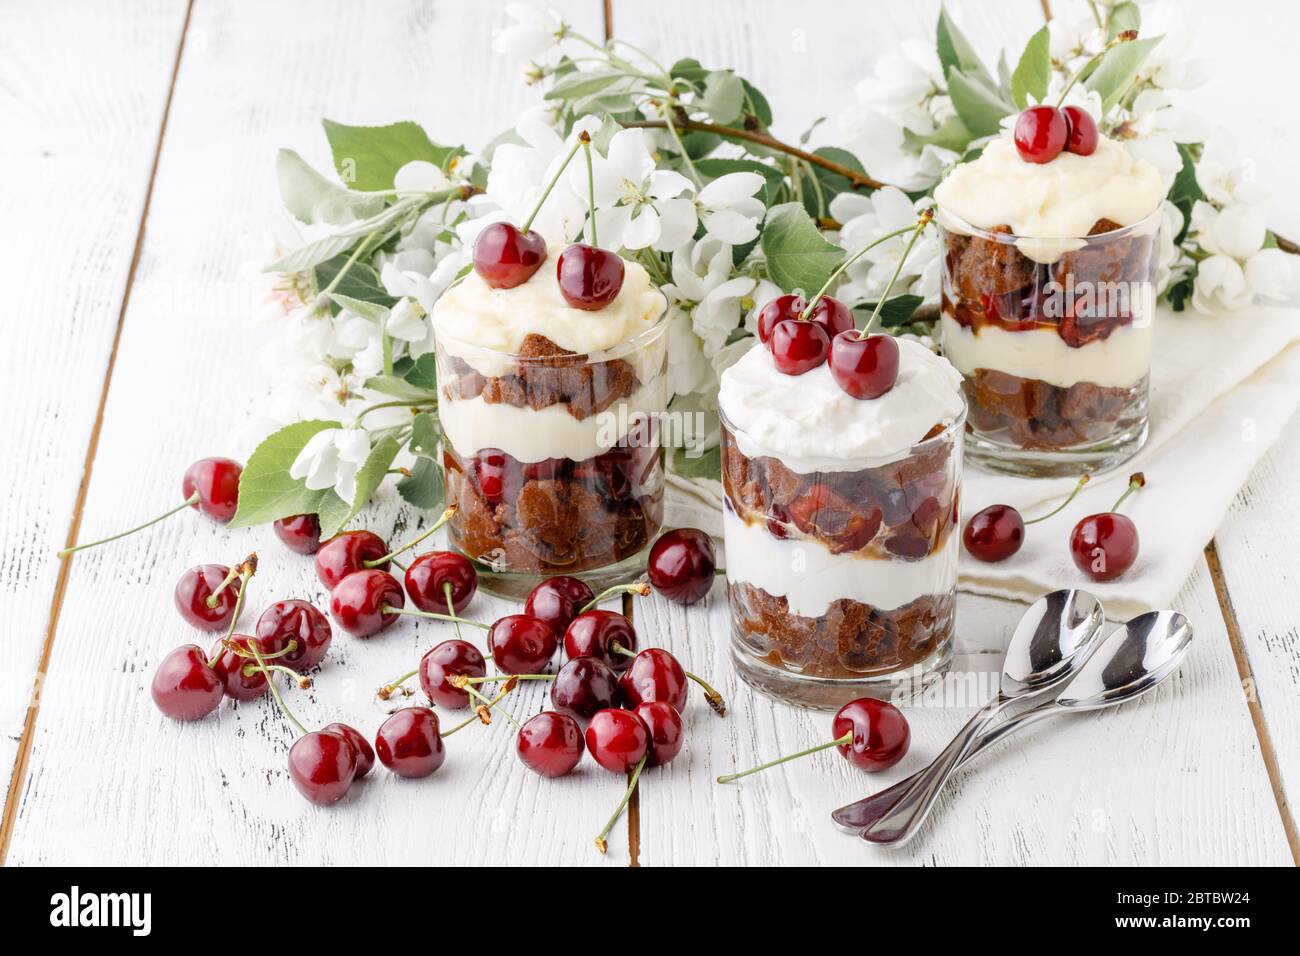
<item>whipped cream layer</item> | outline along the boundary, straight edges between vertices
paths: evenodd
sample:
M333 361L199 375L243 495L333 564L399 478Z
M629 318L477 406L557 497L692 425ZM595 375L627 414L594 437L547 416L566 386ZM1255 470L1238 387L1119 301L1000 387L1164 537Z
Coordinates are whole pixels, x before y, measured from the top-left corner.
M1124 227L1144 221L1159 207L1165 192L1159 171L1145 160L1135 160L1120 143L1102 136L1094 153L1086 157L1065 151L1048 163L1038 164L1023 161L1009 136L990 142L976 160L956 166L934 191L943 227L961 233L963 223L985 230L1006 224L1018 238L1016 244L1023 254L1037 262L1053 263L1065 252L1082 247L1082 240L1099 220L1108 219ZM1157 216L1152 231L1160 226Z
M900 350L899 375L893 388L878 399L860 400L849 395L835 382L826 363L799 376L789 376L778 371L767 348L759 342L721 375L719 405L732 427L739 450L748 457L776 457L789 469L801 473L847 471L895 460L907 454L937 422L947 425L961 416L965 406L960 390L962 376L951 364L914 340L896 339Z
M556 276L556 264L564 246L550 245L545 263L524 283L511 289L493 289L473 270L440 297L432 310L432 322L438 347L461 358L486 377L497 377L511 371L527 335L539 334L567 351L603 358L620 353L618 347L655 327L665 310L666 300L640 264L624 260L624 281L618 296L599 312L575 309L562 298Z
M637 422L639 413L661 413L667 408L666 377L659 375L607 410L579 421L561 404L535 409L500 403L486 403L480 395L470 399L443 399L440 403L440 418L446 439L459 455L466 456L485 448L497 448L520 462L529 463L551 458L566 458L576 461L584 461L614 448Z
M988 369L1065 388L1086 381L1104 387L1133 387L1149 374L1152 359L1153 325L1149 319L1118 327L1105 338L1089 342L1078 348L1068 346L1052 326L1012 332L996 326L983 326L976 331L960 325L946 311L941 318L941 338L944 355L964 375L972 375L976 369Z
M922 596L948 593L955 588L957 577L957 534L952 532L941 549L920 560L876 559L847 554L834 554L817 539L790 538L783 540L773 537L762 524L748 524L729 506L724 506L724 545L727 581L748 583L775 597L786 597L790 613L803 617L818 618L826 614L834 600L850 599L884 610L894 610Z

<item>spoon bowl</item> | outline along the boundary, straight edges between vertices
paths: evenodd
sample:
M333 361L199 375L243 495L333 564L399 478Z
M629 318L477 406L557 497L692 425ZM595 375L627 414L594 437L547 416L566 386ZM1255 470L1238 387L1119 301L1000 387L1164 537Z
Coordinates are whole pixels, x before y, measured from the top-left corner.
M1104 621L1104 611L1099 600L1088 592L1075 589L1063 589L1046 594L1028 609L1014 631L1003 666L1000 688L1003 696L1016 697L1038 692L1054 686L1075 673L1093 651Z
M1054 701L1055 706L1071 710L1091 710L1114 705L1139 697L1157 686L1178 668L1191 644L1193 630L1185 615L1171 610L1148 612L1132 619L1111 634Z

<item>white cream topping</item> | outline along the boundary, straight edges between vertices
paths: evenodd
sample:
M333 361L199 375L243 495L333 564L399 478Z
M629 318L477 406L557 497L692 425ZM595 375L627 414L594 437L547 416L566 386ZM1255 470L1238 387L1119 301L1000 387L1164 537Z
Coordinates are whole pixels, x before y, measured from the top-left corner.
M1152 358L1153 324L1148 320L1117 327L1105 339L1097 339L1077 348L1069 347L1052 326L1014 332L995 326L983 326L976 332L959 324L945 312L940 320L943 353L959 371L968 376L981 367L1066 388L1083 381L1106 387L1132 387L1149 374Z
M957 533L951 533L942 549L919 560L862 558L851 554L834 554L817 539L776 539L760 524L748 524L729 507L724 507L726 575L729 582L742 582L758 587L775 597L786 597L791 614L815 619L824 615L836 599L851 599L886 610L896 609L924 595L947 594L955 588L957 576Z
M524 283L511 289L492 289L473 270L442 295L433 307L432 320L438 347L461 357L483 374L492 377L507 373L514 363L506 357L518 353L526 336L538 333L565 350L592 356L608 352L655 326L666 307L666 300L640 264L625 260L624 282L618 295L608 306L595 312L572 308L561 295L556 276L556 264L564 246L552 245L542 266Z
M722 412L732 424L740 451L748 457L777 457L789 468L800 473L853 470L899 458L922 439L935 423L949 424L962 414L961 375L950 363L915 341L900 338L899 376L893 388L878 399L859 400L849 395L832 379L827 363L796 377L778 372L767 348L759 342L722 374L719 401Z
M659 413L666 409L666 378L659 374L627 398L603 412L579 421L570 414L566 406L558 404L535 410L501 403L486 403L480 395L470 399L444 399L439 403L440 418L446 438L459 455L466 456L484 448L498 448L520 462L537 462L551 457L582 461L603 453L616 445L636 422L636 413Z
M1034 261L1049 263L1082 244L1081 240L1099 220L1107 219L1127 227L1143 221L1157 209L1165 192L1159 171L1147 161L1133 158L1120 143L1102 136L1094 153L1086 157L1065 151L1048 163L1036 164L1021 159L1011 138L1005 137L990 142L976 160L956 166L934 191L942 225L960 232L960 225L943 215L949 213L980 230L1006 224L1018 238L1019 250Z

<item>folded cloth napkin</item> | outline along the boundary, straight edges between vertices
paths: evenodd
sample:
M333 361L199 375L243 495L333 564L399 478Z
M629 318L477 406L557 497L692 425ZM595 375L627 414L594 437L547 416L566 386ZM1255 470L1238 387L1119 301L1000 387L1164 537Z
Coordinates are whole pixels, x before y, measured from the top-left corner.
M1156 319L1148 443L1135 458L1106 474L1094 476L1070 506L1054 517L1027 528L1025 544L1015 556L998 564L980 563L962 551L959 586L962 590L1029 602L1062 584L1085 587L1102 599L1111 618L1123 619L1151 608L1170 605L1255 464L1269 450L1300 403L1300 309L1258 306L1234 314L1214 317L1161 310ZM1135 471L1144 472L1148 487L1129 497L1122 509L1139 527L1141 550L1136 565L1114 582L1091 582L1074 565L1067 546L1072 527L1083 515L1109 510ZM1028 519L1051 510L1072 490L1075 479L1025 479L987 473L972 466L965 469L962 497L963 519L991 503L1013 504ZM721 483L670 476L667 503L668 524L694 526L721 536Z

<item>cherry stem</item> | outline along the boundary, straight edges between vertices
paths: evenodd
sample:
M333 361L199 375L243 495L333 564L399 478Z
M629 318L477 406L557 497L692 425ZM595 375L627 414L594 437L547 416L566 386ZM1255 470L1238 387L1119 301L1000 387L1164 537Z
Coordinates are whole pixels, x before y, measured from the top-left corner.
M251 564L247 561L239 566L240 575L240 586L228 628L222 641L228 641L232 636L243 607L248 582L255 571L256 563Z
M627 584L616 585L606 589L598 594L590 601L581 607L578 613L581 614L591 610L603 601L621 593L629 593L644 597L650 595L651 591L650 587L645 581L638 581Z
M211 609L215 609L217 605L219 596L239 575L242 565L236 565L229 570L227 575L219 585L210 594L205 600L205 604Z
M720 716L725 716L726 712L725 700L720 693L701 677L687 670L683 669L685 676L699 685L704 691L706 700L711 708ZM638 655L616 641L610 643L610 649L616 653L629 657L634 657Z
M520 227L520 231L526 235L530 230L533 222L538 214L569 163L582 145L580 138L573 146L545 188L541 196L533 209Z
M198 504L200 500L200 493L196 492L185 501L161 515L125 531L95 541L77 545L63 549L57 552L57 557L62 558L79 551L91 548L123 538L159 522L184 509Z
M471 724L482 722L480 714L476 712L465 719L448 730L440 734L440 737L445 738ZM504 688L497 695L486 703L485 706L492 710L509 692L511 688Z
M584 151L587 169L587 174L589 198L589 211L590 243L592 247L598 247L596 219L596 205L594 193L594 168L591 153L590 135L585 131L581 131L579 135L579 140Z
M858 339L865 339L870 333L882 311L889 294L899 277L902 269L923 229L934 218L932 209L923 210L889 281L879 297L870 317L862 330L858 335Z
M470 619L434 612L429 612L383 605L380 612L387 614L396 614L452 622L457 622L485 629L490 629L491 625Z
M1075 84L1104 56L1114 47L1122 43L1136 39L1138 35L1137 30L1127 30L1120 33L1103 46L1101 50L1082 65L1072 76L1063 89L1056 103L1056 109L1060 109L1067 95Z
M1026 525L1037 523L1049 519L1064 509L1077 495L1082 488L1090 479L1089 474L1084 474L1080 478L1071 493L1054 509L1048 513L1039 517L1022 522Z
M286 705L268 671L267 676L267 686L277 706L288 720L305 736L309 732ZM249 641L248 646L258 663L266 671L267 667L255 641Z
M746 776L754 774L789 761L809 755L837 746L845 746L851 744L853 737L853 732L849 731L839 738L777 759L737 773L722 775L717 778L717 783L722 784L729 783Z
M500 691L495 699L490 699L467 683L462 689L469 695L490 710L494 708L496 702L512 689L514 684L508 681L505 687ZM497 708L517 729L521 729L521 725L515 717L503 708Z
M297 639L291 639L285 647L279 651L263 655L261 659L269 661L285 657L297 650L298 644ZM232 641L222 640L222 645L237 656L247 659L254 659L252 652L243 649Z
M462 639L459 618L454 607L453 596L453 585L449 582L444 582L443 587L444 600L447 608L449 616L453 617L454 628L457 639Z
M809 319L817 303L824 297L837 278L850 266L861 258L866 252L888 240L904 234L912 230L914 226L908 226L877 237L840 264L831 274L823 285L808 303L803 311L798 317L801 321Z
M394 558L413 548L443 527L457 511L457 505L453 504L447 507L435 523L417 537L404 545L376 559L366 560L361 563L364 568L374 568L389 562Z
M649 754L648 749L632 771L628 786L615 809L613 814L595 840L595 845L602 854L607 853L607 844L606 839L615 824L622 814L632 794L636 790L640 775L647 761Z
M377 695L381 700L386 700L409 679L415 676L420 672L418 667L394 680L384 685L378 690Z
M265 674L269 682L272 671L282 673L288 676L304 689L310 686L310 680L290 668L275 664L250 664L244 666L242 670L243 676L251 676L259 671Z
M462 679L466 686L475 685L499 681L514 680L524 681L529 680L554 681L557 677L552 674L501 674L478 677L467 677ZM453 681L454 686L460 686L459 682Z
M1145 486L1146 481L1143 473L1139 472L1134 474L1130 477L1128 486L1125 491L1114 504L1111 510L1113 512L1117 512L1122 504L1132 493Z

